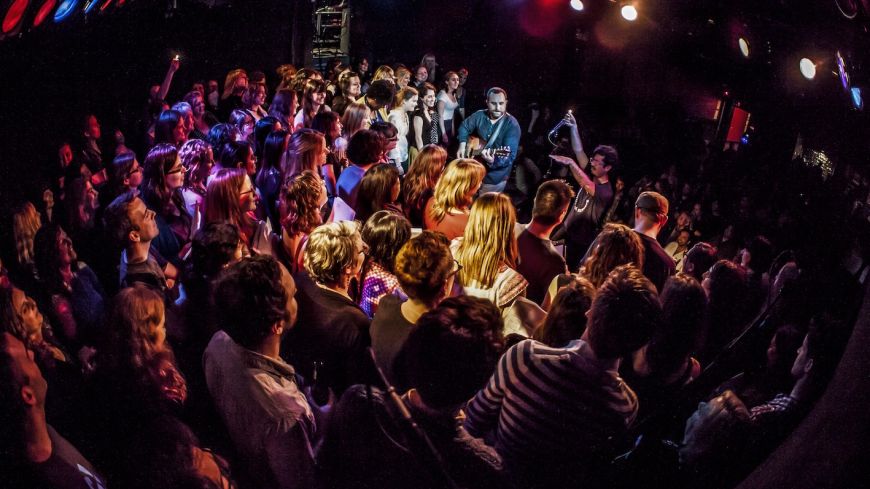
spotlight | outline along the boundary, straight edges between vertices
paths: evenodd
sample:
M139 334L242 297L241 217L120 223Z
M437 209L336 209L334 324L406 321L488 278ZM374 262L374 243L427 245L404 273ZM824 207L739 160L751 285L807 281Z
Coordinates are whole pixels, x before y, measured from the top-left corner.
M810 59L806 58L802 58L800 61L799 66L801 74L806 78L811 80L815 77L816 73L816 67L814 63Z
M12 33L20 24L30 2L30 0L14 0L9 7L2 21L2 34L6 35Z
M57 0L45 0L42 4L37 13L33 21L33 26L36 27L42 24L42 23L52 12L57 4Z
M748 42L745 38L741 37L738 40L738 46L741 53L744 57L748 58L750 54L750 47Z
M850 87L850 78L847 70L845 61L843 57L839 51L836 51L836 59L837 69L840 81L842 86L844 90L848 91Z
M583 11L584 9L584 5L582 1L580 0L570 0L570 5L574 10L579 11Z
M853 102L853 106L858 110L862 110L864 105L863 102L863 93L861 87L852 87L850 91L851 91L852 98Z
M54 22L59 23L65 20L72 15L78 6L81 0L62 0L57 9L54 16Z
M84 4L83 11L86 15L90 13L96 6L98 2L98 0L86 0L86 3Z
M635 6L628 4L621 7L621 14L623 18L629 21L635 21L638 17L638 12Z

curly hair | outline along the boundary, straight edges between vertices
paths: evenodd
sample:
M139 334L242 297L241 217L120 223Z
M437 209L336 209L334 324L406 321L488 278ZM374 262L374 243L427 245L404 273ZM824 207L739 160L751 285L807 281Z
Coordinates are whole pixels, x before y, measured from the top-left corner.
M443 287L455 268L455 264L449 246L449 240L441 233L427 230L406 242L401 248L395 258L394 272L403 290L410 298L419 300L433 307L443 295Z
M644 251L642 242L638 235L633 230L622 224L608 223L596 239L589 257L581 270L581 274L592 282L595 287L600 286L611 271L618 266L631 263L638 267L643 267Z
M205 184L204 174L207 175L203 165L206 165L209 170L214 163L213 155L209 158L209 151L211 147L207 142L200 139L190 139L183 144L180 149L178 155L186 171L185 176L185 187L190 187L201 184Z
M353 266L356 255L356 240L361 240L357 222L342 221L324 224L316 229L310 234L304 258L304 267L313 280L328 285L339 283L343 269Z
M282 226L291 237L301 233L309 234L323 222L319 204L323 188L323 183L319 176L308 169L286 181L282 189L280 213Z
M138 285L123 289L115 296L107 321L105 346L97 352L97 369L104 376L141 391L132 399L156 404L183 404L187 394L186 383L176 367L173 353L166 344L158 345L159 329L165 319L164 298L157 292L147 286Z
M245 348L252 349L256 347L271 334L271 328L276 322L289 320L286 308L289 298L287 290L283 284L281 266L274 258L266 255L257 255L243 259L227 268L217 280L214 290L214 304L217 309L220 326L234 341Z
M431 211L433 219L439 223L451 209L467 209L472 203L474 191L482 183L486 170L483 165L473 159L456 159L446 166L443 174L435 186Z

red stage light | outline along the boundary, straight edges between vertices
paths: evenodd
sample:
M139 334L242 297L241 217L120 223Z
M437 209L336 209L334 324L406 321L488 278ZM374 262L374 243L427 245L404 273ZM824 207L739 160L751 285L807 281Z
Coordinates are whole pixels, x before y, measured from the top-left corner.
M2 34L8 34L15 30L21 22L24 15L31 0L15 0L9 8L2 22Z
M100 7L100 11L104 11L107 8L112 4L113 0L108 0Z
M50 16L57 4L57 0L45 0L42 5L39 9L34 19L33 24L34 27L39 26L44 20Z

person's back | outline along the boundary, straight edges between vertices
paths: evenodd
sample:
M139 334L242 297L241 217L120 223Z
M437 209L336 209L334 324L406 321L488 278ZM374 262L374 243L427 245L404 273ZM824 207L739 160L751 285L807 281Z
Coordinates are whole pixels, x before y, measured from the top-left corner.
M638 408L636 396L618 375L619 357L637 349L648 340L651 327L657 322L661 309L654 287L633 265L625 265L615 269L600 288L589 313L589 324L581 339L573 341L563 348L552 348L533 340L527 340L513 346L501 359L486 388L480 391L468 405L465 426L473 436L482 436L494 430L497 450L504 460L506 468L521 487L560 487L595 486L606 480L609 461L631 445L627 428L635 419Z
M650 279L660 292L662 291L666 280L676 272L676 265L674 261L664 250L656 239L659 233L666 223L669 207L668 199L656 192L648 191L640 194L635 204L635 225L633 229L641 239L644 249L643 274Z
M493 381L469 403L465 426L473 436L483 436L496 420L495 447L504 460L506 468L526 484L542 487L565 487L588 482L589 478L604 475L601 471L611 459L630 446L627 427L634 420L638 407L636 396L618 375L614 361L598 361L588 343L577 339L564 348L552 348L533 340L525 340L508 350L499 362L496 375L509 380L502 389ZM499 406L500 411L494 420L492 409ZM518 417L510 416L510 412L520 413Z
M347 157L352 164L342 171L336 183L338 195L350 208L356 209L357 196L362 178L370 167L380 160L384 148L382 136L373 131L362 129L352 136L348 144Z
M503 347L502 326L498 310L488 301L465 296L446 299L437 307L423 315L402 349L402 370L406 373L411 387L402 397L402 401L442 458L443 466L434 465L418 439L406 427L395 404L383 390L367 385L355 385L347 390L333 409L318 459L324 488L380 488L387 487L447 488L442 469L459 487L490 488L504 487L501 462L497 454L481 440L470 436L462 427L457 415L462 404L485 382Z
M517 242L520 260L516 269L529 283L526 293L527 298L539 304L543 301L550 283L555 276L567 272L567 267L564 259L553 246L549 239L543 239L536 236L525 229L518 238Z

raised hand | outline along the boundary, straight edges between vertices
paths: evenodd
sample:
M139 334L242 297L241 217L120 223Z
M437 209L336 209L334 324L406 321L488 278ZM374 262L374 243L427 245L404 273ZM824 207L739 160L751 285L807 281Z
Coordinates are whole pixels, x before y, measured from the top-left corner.
M570 166L574 164L574 160L571 158L566 156L558 155L552 155L552 154L548 156L556 162L562 165L566 166Z

